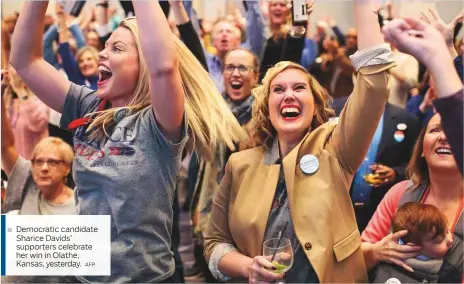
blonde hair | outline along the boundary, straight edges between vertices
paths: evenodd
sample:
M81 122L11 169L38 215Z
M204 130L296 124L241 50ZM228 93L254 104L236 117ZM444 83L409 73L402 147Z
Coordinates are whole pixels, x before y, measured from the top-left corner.
M287 15L285 19L285 23L282 24L279 31L273 31L272 37L276 40L281 39L286 37L290 29L290 28L292 21L292 11L291 7L288 6L292 4L290 0L280 0L276 1L274 0L270 0L268 4L268 8L267 6L268 12L273 1L274 2L287 2L287 6L289 10ZM271 17L269 15L268 19L270 25L271 23Z
M211 159L213 150L217 148L220 143L225 143L229 148L234 149L234 141L238 141L246 139L246 134L239 124L227 105L208 73L194 56L182 42L174 35L172 35L177 47L177 59L185 95L185 99L184 106L190 135L193 136L194 147L198 154L206 159ZM135 39L136 45L139 55L139 64L140 66L139 77L132 101L125 108L132 114L137 113L146 107L151 105L151 99L148 69L143 57L141 48L136 19L132 17L124 20L120 23L120 27L129 28ZM107 127L114 125L114 115L120 108L112 108L101 112L96 112L99 114L90 125L87 132L94 131L91 135L93 137L99 137L108 136L106 132Z
M34 148L32 155L32 160L34 160L37 155L45 151L47 152L51 150L57 150L59 154L61 159L65 162L66 165L70 167L72 163L74 156L73 150L70 145L65 142L60 138L56 137L46 137L39 141L39 142Z
M90 52L93 57L98 61L98 53L99 53L97 49L91 46L85 46L81 48L80 48L77 52L75 56L76 62L79 63L80 57L86 52Z
M269 115L269 107L268 103L269 99L271 83L276 76L282 72L289 69L297 69L303 71L307 76L312 96L314 97L315 113L311 123L310 129L314 129L328 121L329 118L335 116L334 110L330 107L329 102L330 97L325 89L309 74L305 68L298 64L288 61L283 61L278 63L267 71L265 76L262 81L262 85L252 90L252 93L255 97L255 101L253 107L252 121L250 122L251 136L252 140L261 145L268 147L270 147L273 139L277 134L275 129L271 122Z

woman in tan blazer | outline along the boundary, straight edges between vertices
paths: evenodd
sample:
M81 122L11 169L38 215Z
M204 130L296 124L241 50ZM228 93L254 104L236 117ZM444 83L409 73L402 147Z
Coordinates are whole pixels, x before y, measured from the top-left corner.
M247 279L251 282L270 282L282 279L283 275L271 272L274 265L262 256L263 241L280 236L287 222L288 226L283 235L291 240L294 250L294 264L284 277L287 282L363 282L367 280L365 264L360 247L360 237L348 191L354 175L365 156L388 98L389 69L395 65L390 61L391 52L390 47L384 43L374 10L373 0L355 0L354 5L360 50L350 58L358 73L354 89L337 123L336 119L328 121L333 112L328 105L328 95L304 68L294 63L281 62L267 72L262 85L253 91L256 98L251 129L255 132L252 138L261 142L262 146L233 154L227 163L225 175L214 201L209 227L205 237L205 255L212 273L221 280L233 279Z

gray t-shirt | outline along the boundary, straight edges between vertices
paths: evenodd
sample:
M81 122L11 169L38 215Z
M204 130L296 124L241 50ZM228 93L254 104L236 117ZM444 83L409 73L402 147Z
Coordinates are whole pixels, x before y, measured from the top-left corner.
M181 154L187 140L187 130L185 126L182 141L176 144L172 143L163 136L157 126L151 106L149 106L137 113L125 116L113 127L107 130L108 138L100 140L92 140L85 134L86 126L79 127L74 135L74 143L75 157L73 165L73 175L76 187L78 213L82 215L111 215L111 276L83 276L78 279L94 282L156 282L161 281L172 275L174 271L173 255L170 249L173 212L172 208L176 179L180 166ZM96 111L101 100L96 96L96 92L83 86L72 84L66 99L60 126L65 129L70 122L87 114Z
M5 206L7 211L18 210L20 215L76 215L76 211L73 198L70 198L65 204L53 204L44 199L41 193L33 179L31 171L31 163L23 158L19 157L9 176L9 179L6 191L6 197Z

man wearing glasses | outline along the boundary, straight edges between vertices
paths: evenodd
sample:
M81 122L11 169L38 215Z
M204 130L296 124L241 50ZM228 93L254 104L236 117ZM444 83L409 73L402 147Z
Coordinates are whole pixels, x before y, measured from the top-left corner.
M210 162L200 161L200 168L195 188L194 194L192 198L191 212L195 241L195 255L197 264L201 270L207 283L215 283L218 281L211 275L207 264L203 256L203 233L206 229L209 221L213 198L218 190L220 182L222 178L227 160L232 153L230 150L224 147L219 147L214 160ZM223 93L224 98L242 127L248 132L247 124L251 119L254 98L251 94L251 90L257 84L259 76L259 61L256 55L250 50L241 48L237 48L230 51L225 55L224 60L223 74L224 81L225 93ZM236 146L236 151L244 150L253 146L249 140Z

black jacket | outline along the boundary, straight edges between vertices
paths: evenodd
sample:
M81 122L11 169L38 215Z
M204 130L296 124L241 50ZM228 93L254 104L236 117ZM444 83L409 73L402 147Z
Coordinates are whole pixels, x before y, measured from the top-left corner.
M395 184L406 179L406 168L410 160L415 143L421 129L418 121L416 117L405 110L388 103L385 108L383 129L381 139L378 147L377 156L375 162L389 167L395 170L396 174L396 179L388 184L372 189L369 202L363 210L359 212L355 211L359 229L362 232L371 218L380 202L383 198L388 190ZM395 140L394 135L396 131L404 133L404 139L400 141ZM401 130L405 125L407 129Z

